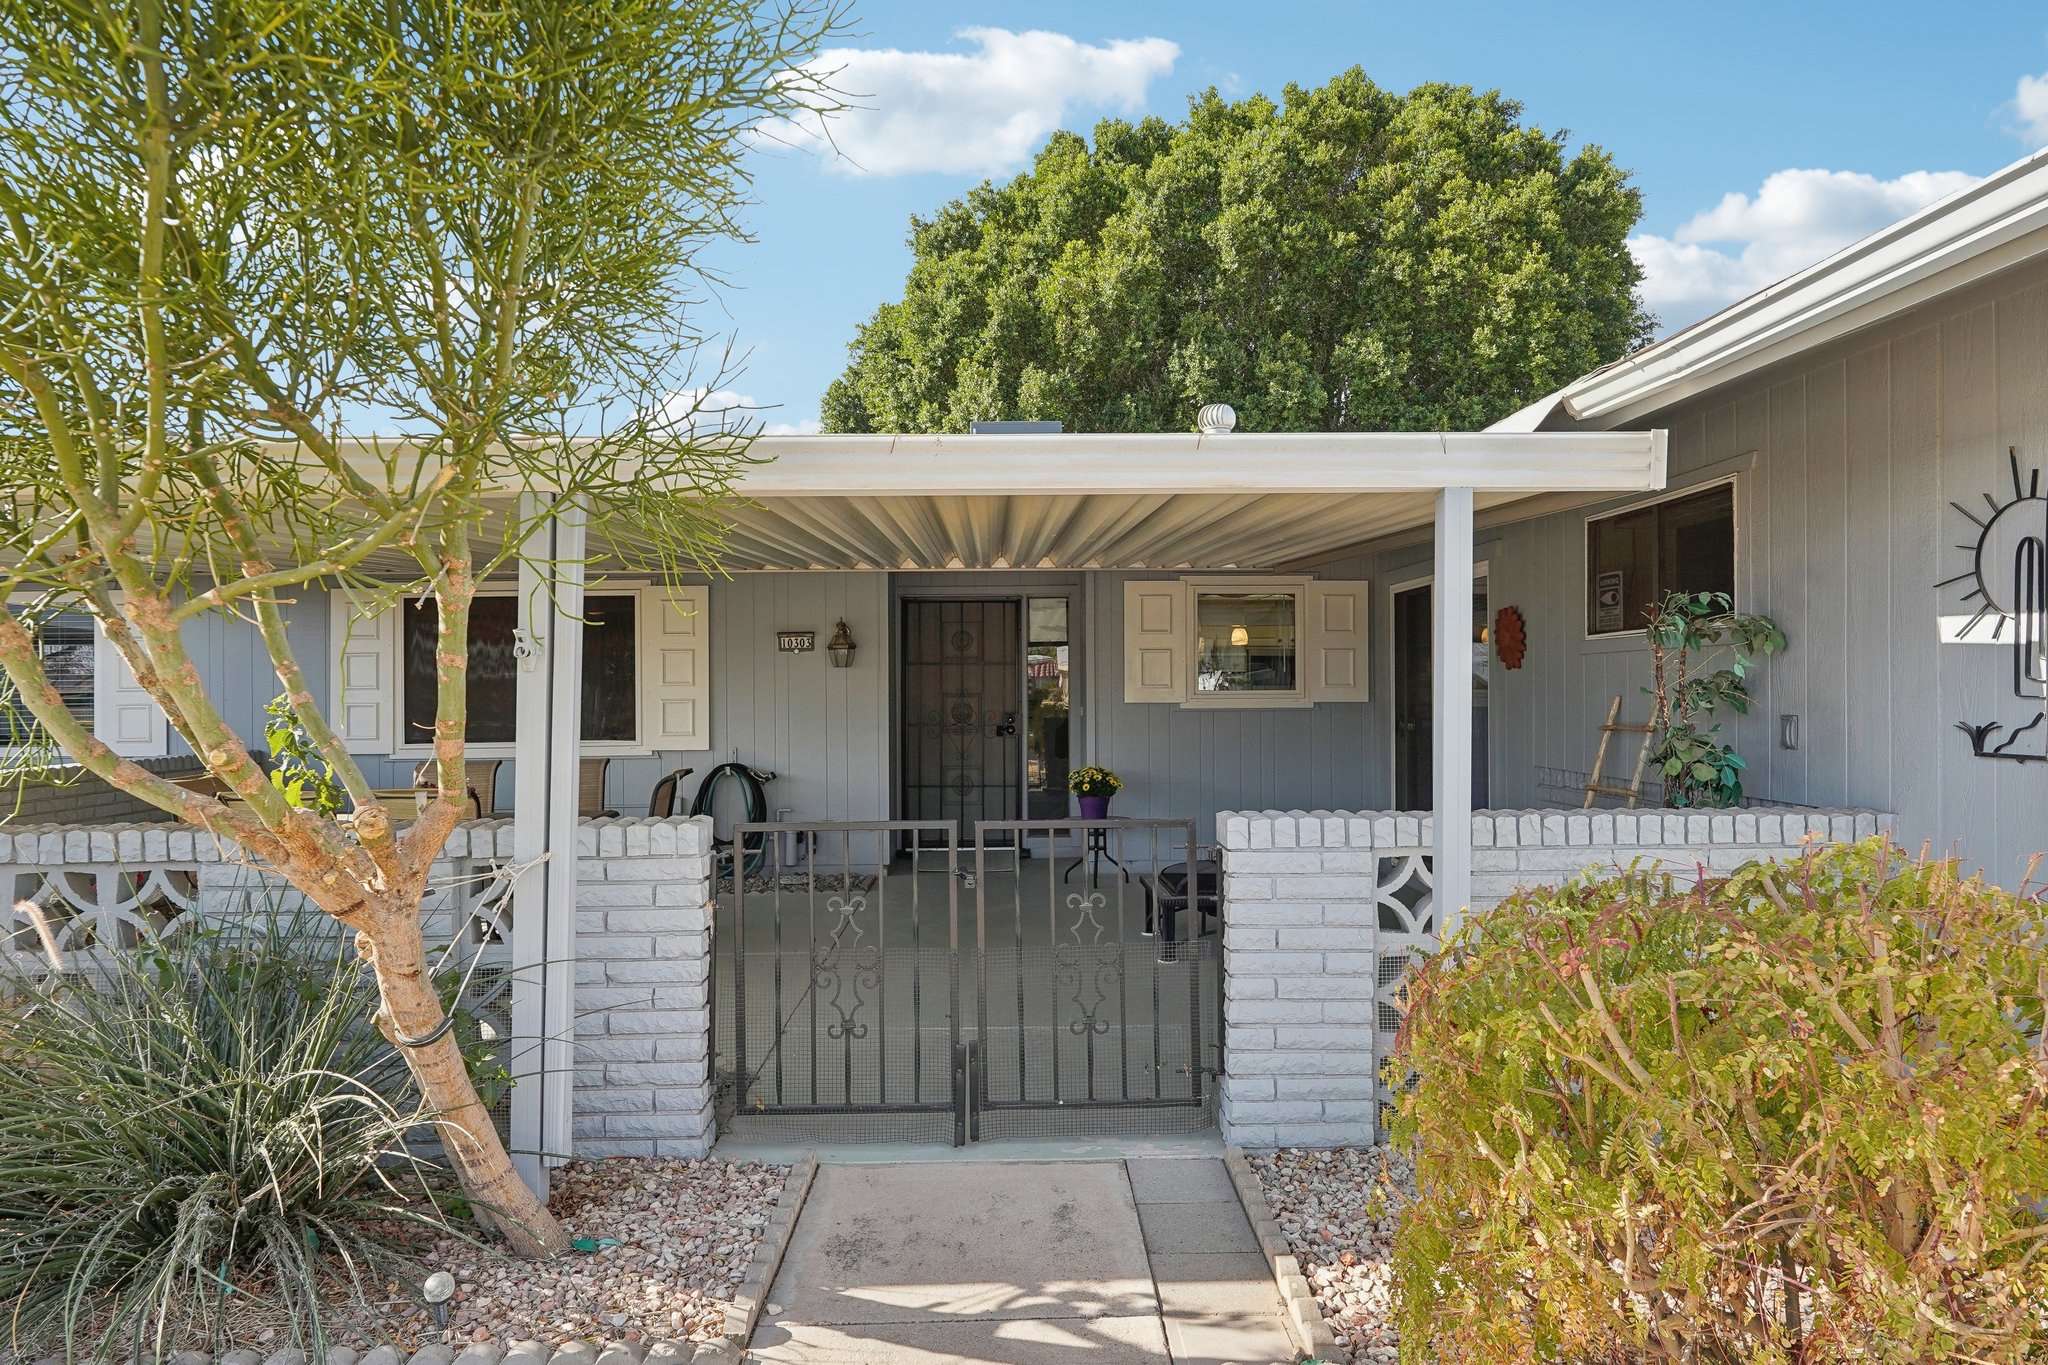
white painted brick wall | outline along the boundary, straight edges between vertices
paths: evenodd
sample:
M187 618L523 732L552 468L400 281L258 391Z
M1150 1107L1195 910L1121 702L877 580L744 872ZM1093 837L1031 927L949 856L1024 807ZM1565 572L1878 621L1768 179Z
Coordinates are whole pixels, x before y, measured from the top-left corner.
M573 1136L576 1156L587 1158L620 1155L703 1156L714 1140L710 983L713 867L711 822L708 817L667 820L633 819L584 822L579 832L577 939L577 1007Z
M632 818L584 821L578 830L577 983L573 1137L576 1155L704 1155L713 1140L710 991L712 871L711 821L700 817L673 819ZM151 864L189 870L198 882L200 912L211 919L290 909L301 896L205 832L166 822L89 826L10 823L0 827L0 877L41 879L54 866L140 869ZM453 831L429 878L437 893L423 908L423 930L430 943L447 943L490 870L512 856L511 820L467 821Z
M1225 1069L1221 1082L1221 1121L1226 1141L1246 1147L1351 1145L1373 1141L1387 1092L1377 1074L1399 1028L1398 983L1409 957L1434 946L1429 910L1394 894L1433 837L1433 817L1409 812L1226 812L1217 816L1223 885ZM1873 811L1758 808L1731 812L1530 810L1490 811L1473 815L1473 910L1482 912L1519 888L1557 885L1589 868L1616 869L1634 862L1667 870L1682 885L1759 859L1794 856L1808 839L1840 842L1892 831L1893 816Z

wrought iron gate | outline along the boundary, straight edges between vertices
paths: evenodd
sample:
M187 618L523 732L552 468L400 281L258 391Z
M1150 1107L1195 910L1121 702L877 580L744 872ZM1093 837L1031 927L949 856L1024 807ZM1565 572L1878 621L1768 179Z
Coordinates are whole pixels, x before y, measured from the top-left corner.
M973 846L961 848L953 821L741 825L719 876L714 975L721 1120L729 1130L821 1140L969 1141L1000 1136L1185 1130L1214 1124L1214 1075L1221 1063L1220 939L1214 935L1218 887L1213 863L1199 859L1191 821L977 821ZM915 863L897 852L911 844L924 850Z

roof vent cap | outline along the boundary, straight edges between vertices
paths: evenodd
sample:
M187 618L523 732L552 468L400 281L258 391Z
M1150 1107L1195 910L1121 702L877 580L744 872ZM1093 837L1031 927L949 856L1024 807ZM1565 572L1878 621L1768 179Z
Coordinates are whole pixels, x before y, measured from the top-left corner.
M1029 420L986 420L970 422L970 434L977 435L1061 434L1064 428L1061 421Z
M1199 432L1208 435L1228 434L1234 430L1237 419L1235 409L1227 403L1211 403L1201 406L1197 418Z

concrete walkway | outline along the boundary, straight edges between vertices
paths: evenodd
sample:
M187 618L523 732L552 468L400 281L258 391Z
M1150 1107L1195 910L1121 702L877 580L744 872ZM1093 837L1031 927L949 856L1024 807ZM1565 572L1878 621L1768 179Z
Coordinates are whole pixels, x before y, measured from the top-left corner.
M1284 1327L1282 1304L1220 1159L1155 1158L1097 1162L826 1165L819 1170L749 1349L749 1360L807 1365L1048 1365L1166 1365L1288 1365L1299 1358Z

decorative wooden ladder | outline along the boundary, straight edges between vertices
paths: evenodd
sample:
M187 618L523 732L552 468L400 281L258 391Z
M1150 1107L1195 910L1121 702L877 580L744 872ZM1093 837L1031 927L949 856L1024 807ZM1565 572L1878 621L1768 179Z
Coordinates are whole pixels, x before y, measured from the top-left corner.
M1600 738L1593 764L1584 791L1583 809L1590 809L1599 795L1625 799L1629 808L1635 808L1639 803L1647 757L1653 737L1653 726L1649 723L1625 723L1618 720L1623 699L1619 693L1613 697L1605 720L1600 727ZM1618 733L1639 734L1643 736L1629 783L1625 786L1602 782L1602 775L1612 736Z

